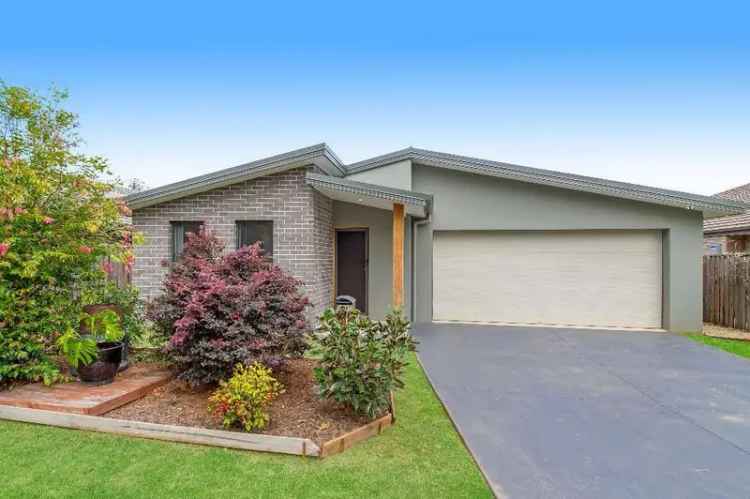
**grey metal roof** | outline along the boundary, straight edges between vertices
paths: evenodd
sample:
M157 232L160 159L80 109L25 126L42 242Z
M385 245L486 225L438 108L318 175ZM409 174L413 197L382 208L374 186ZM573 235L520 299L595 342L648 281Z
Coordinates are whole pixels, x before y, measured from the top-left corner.
M345 166L324 142L316 145L277 155L127 196L125 200L131 208L136 209L258 177L294 168L315 165L331 177L327 179L320 175L312 176L310 182L334 182L338 178L405 160L410 160L417 164L509 179L597 194L687 209L703 211L705 218L740 214L750 209L750 205L736 200L705 196L579 175L420 149L411 147ZM369 189L377 195L388 196L392 200L409 204L407 199L419 199L420 194L409 191L401 191L371 184L362 184L349 180L335 184L338 189Z
M512 164L438 152L410 147L405 149L355 163L346 166L347 175L366 171L399 161L410 160L418 164L498 177L604 195L688 209L703 211L706 217L722 216L741 213L750 207L742 202L616 181Z
M393 202L416 206L428 209L433 199L432 195L373 184L356 181L324 175L309 173L305 176L307 184L316 187L324 187L333 190L382 199Z
M225 169L129 195L124 198L130 208L135 209L152 205L193 194L221 187L246 180L294 168L315 165L328 174L334 176L341 176L346 173L343 164L325 143L321 143Z

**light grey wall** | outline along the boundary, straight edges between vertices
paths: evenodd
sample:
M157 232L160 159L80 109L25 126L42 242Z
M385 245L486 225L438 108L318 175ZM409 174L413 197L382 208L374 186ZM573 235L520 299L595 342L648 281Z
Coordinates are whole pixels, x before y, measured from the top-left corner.
M412 179L412 164L410 160L405 160L389 165L349 175L348 179L366 183L370 183L390 187L407 190L411 189Z
M333 222L334 228L369 228L368 301L368 311L370 316L376 319L382 319L390 308L392 297L392 212L345 202L334 201L333 210ZM407 218L406 225L405 248L404 255L405 297L404 312L408 317L411 307L411 281L408 277L411 273L410 222Z
M673 331L698 331L702 326L702 213L544 186L457 172L451 170L413 165L413 190L434 195L432 222L421 227L416 234L416 321L430 321L432 316L432 250L433 230L529 230L592 229L656 229L664 231L663 308L664 327Z

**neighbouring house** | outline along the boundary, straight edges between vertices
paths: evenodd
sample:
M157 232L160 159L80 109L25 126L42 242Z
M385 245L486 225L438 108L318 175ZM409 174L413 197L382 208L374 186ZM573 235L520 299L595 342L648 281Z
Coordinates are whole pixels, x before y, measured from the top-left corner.
M704 220L704 246L706 254L746 253L750 252L750 210L743 213ZM750 203L750 183L718 193L714 197L746 203Z
M697 195L412 148L351 164L345 164L323 143L127 196L136 228L144 234L146 243L137 249L133 281L147 297L158 293L166 268L161 263L178 257L187 233L203 225L214 232L231 248L261 240L275 262L302 280L315 307L311 316L332 304L336 295L353 295L360 309L379 319L392 304L401 304L412 321L454 321L657 328L679 331L700 330L702 290L701 262L704 219L743 213L747 206L734 200Z

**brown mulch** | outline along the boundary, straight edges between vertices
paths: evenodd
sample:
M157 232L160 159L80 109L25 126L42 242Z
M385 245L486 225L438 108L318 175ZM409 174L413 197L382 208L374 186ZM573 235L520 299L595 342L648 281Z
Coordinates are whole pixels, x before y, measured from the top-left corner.
M294 359L287 362L284 369L274 375L284 385L285 391L270 406L270 424L263 430L257 433L308 438L320 444L369 423L369 419L356 415L349 409L333 402L321 400L318 396L312 370L316 362L308 359ZM173 380L145 397L107 413L105 417L156 423L222 429L221 419L209 413L207 408L212 389L194 390L182 381Z
M725 327L708 323L704 323L703 329L703 333L708 336L722 338L744 340L750 340L750 331L743 330Z

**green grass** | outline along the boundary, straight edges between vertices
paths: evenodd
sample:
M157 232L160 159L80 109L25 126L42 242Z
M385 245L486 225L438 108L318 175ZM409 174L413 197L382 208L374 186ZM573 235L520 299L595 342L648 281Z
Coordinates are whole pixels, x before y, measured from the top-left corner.
M2 473L1 497L110 497L127 498L160 497L270 497L492 497L479 471L461 441L414 358L406 374L407 388L396 395L398 423L379 436L362 443L343 453L323 460L221 449L128 438L111 435L0 421L0 469Z
M742 357L750 358L750 342L746 341L712 337L704 335L700 333L691 333L686 335L690 338L698 342L721 349Z

